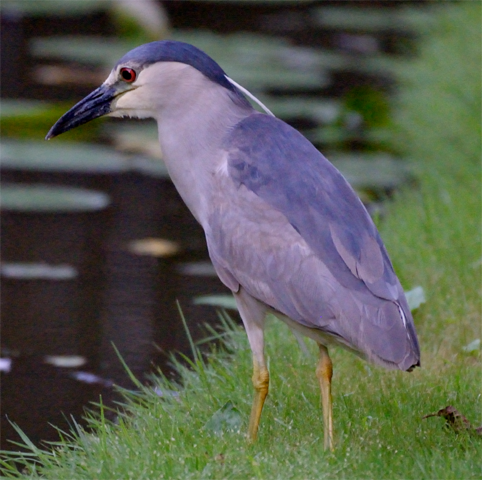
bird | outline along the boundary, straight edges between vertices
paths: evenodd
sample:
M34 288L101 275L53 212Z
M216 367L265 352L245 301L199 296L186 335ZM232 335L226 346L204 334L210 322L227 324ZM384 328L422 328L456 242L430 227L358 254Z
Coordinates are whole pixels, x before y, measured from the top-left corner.
M162 40L141 45L128 52L116 63L104 83L69 110L52 126L45 139L50 139L101 116L156 119L163 158L172 181L186 205L204 230L209 256L220 280L233 294L252 350L254 395L246 438L253 442L257 439L262 410L269 390L269 372L264 350L264 327L269 313L286 323L295 334L311 338L317 343L319 352L316 374L321 392L324 449L334 450L334 440L331 386L333 367L328 348L339 345L368 361L392 370L411 371L420 364L420 349L412 316L403 290L378 231L365 207L342 174L298 131L273 115L255 96L228 76L217 62L197 47L180 41Z

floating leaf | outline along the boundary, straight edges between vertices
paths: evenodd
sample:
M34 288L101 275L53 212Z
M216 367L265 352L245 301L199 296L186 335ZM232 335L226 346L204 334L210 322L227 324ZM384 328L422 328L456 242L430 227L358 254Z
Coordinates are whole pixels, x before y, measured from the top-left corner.
M0 161L3 168L22 170L91 173L117 173L129 170L130 164L127 157L115 152L112 148L82 143L57 143L42 141L1 141L0 146Z
M105 379L99 376L89 372L81 371L74 371L70 373L70 377L78 381L89 384L96 384L104 386L109 388L113 386L113 381L111 380Z
M41 101L2 99L0 103L0 116L2 133L2 137L23 138L30 140L39 140L43 141L49 127L55 123L72 105L71 103L62 102L54 104ZM61 137L61 142L67 141L87 139L91 140L95 136L100 122L93 122L86 125L81 129L75 129L67 135Z
M111 0L37 0L33 1L17 0L2 0L2 10L9 10L28 15L37 16L59 16L87 14L108 8L111 4Z
M16 117L20 115L28 116L41 114L50 109L60 107L55 107L48 103L35 100L2 99L1 102L0 117L3 121L9 117Z
M108 206L110 202L109 196L103 193L80 188L68 187L60 187L49 185L36 184L34 185L25 185L3 184L0 189L0 207L5 210L21 212L34 212L38 213L55 212L59 213L93 211L100 210Z
M410 174L406 164L387 154L350 154L333 152L328 158L341 172L355 189L393 189L408 179Z
M205 424L204 429L212 432L217 435L221 435L225 432L235 432L239 431L242 424L242 416L238 410L231 401L228 401L217 411L213 415Z
M2 262L0 266L0 273L4 278L25 280L30 279L39 280L37 279L58 280L70 280L76 278L78 275L78 271L73 265L63 264L54 265L43 263L20 263Z
M421 304L426 302L425 294L423 288L420 286L418 286L409 291L405 292L406 297L410 310L412 311L418 308Z
M130 160L132 170L134 170L144 174L150 176L157 178L169 179L170 177L169 173L165 164L162 160L156 158L150 157L140 156L136 155L131 157Z
M195 262L190 262L184 263L177 265L176 269L179 274L183 275L205 277L218 277L214 267L210 261L197 261ZM202 296L197 298L203 298Z
M157 158L136 154L122 154L109 147L77 142L62 143L39 141L17 141L9 140L0 142L0 161L3 169L43 171L84 173L100 174L119 173L130 171L137 171L158 178L170 178L167 169L163 161Z
M44 362L61 368L77 368L87 363L87 359L85 357L78 355L49 355L44 358Z
M106 67L106 76L115 62L127 52L138 46L130 41L120 40L116 38L112 38L96 36L65 35L67 36L54 36L33 38L30 42L31 53L36 56L49 59L61 60L71 62L77 62Z
M371 7L363 6L363 8L356 7L352 8L344 5L343 7L335 6L323 6L312 10L313 19L316 24L332 29L370 32L389 31L404 31L411 30L413 23L412 19L421 15L416 9L400 8L383 9L378 7ZM423 18L430 17L426 14Z
M237 306L234 297L231 295L208 295L202 296L195 297L193 303L196 305L208 305L228 309L232 309L237 310Z
M294 96L274 96L263 94L257 96L272 112L276 116L284 119L297 118L308 118L318 123L329 124L333 122L339 118L341 111L341 103L337 100L322 98L315 96L304 97Z
M36 83L42 84L50 87L59 85L62 86L83 86L94 89L105 80L106 71L103 69L86 69L84 66L69 64L67 65L35 65L32 75Z

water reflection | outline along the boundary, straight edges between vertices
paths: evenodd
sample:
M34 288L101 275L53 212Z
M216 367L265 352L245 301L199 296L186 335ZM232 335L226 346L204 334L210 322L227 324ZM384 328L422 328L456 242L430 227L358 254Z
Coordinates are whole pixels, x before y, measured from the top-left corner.
M33 441L56 439L56 433L47 423L66 428L69 416L81 417L84 406L101 396L107 405L115 399L113 384L129 388L133 387L112 345L113 343L133 373L141 380L156 366L169 373L169 355L177 350L189 355L188 342L177 311L176 300L180 303L194 338L202 337L203 323L216 324L217 314L210 306L194 305L194 297L226 291L212 271L206 268L207 256L203 233L178 196L173 186L166 178L133 171L107 175L88 172L27 172L4 168L11 190L40 178L44 183L47 175L72 188L101 187L111 200L108 206L88 211L83 207L50 202L48 209L37 196L32 203L24 194L24 205L19 207L5 194L2 200L2 225L5 235L2 244L2 353L11 363L2 373L2 448L10 448L5 439L18 438L6 418L19 424ZM50 195L56 186L42 184Z

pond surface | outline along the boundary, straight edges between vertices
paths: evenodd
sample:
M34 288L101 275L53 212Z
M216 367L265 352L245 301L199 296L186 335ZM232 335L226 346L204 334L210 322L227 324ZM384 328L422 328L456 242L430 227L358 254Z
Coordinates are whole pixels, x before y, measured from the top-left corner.
M133 171L114 173L76 173L15 171L6 168L2 179L8 185L2 189L2 230L7 233L2 242L2 315L4 322L2 326L3 355L12 360L10 370L2 380L2 406L9 419L20 424L33 440L56 437L53 430L47 435L47 421L58 426L65 424L63 415L80 414L83 406L101 394L107 403L114 398L113 383L126 387L132 387L111 343L115 345L135 375L144 379L146 373L160 366L167 373L170 352L189 352L188 343L176 305L178 301L186 318L197 323L188 325L195 338L202 338L202 323L215 324L218 316L212 306L194 305L195 298L216 293L226 293L207 259L203 233L179 198L172 184L165 178L158 178ZM114 200L106 207L105 198ZM10 430L6 422L2 432Z

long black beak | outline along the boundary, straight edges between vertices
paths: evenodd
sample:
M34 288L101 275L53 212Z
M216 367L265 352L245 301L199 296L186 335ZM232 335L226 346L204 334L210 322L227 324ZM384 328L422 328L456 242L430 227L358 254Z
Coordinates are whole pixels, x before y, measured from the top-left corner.
M103 84L78 103L60 118L53 126L44 139L48 140L65 132L111 112L111 105L112 101L118 93L114 87Z

